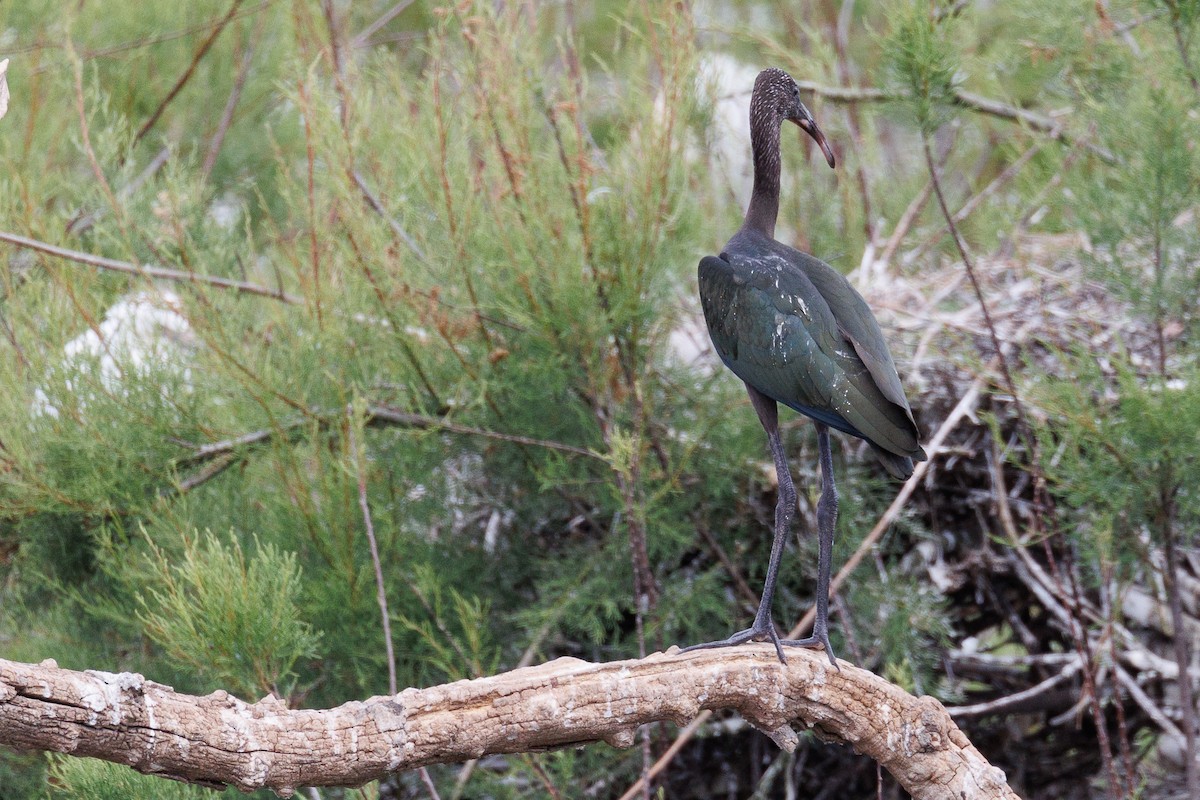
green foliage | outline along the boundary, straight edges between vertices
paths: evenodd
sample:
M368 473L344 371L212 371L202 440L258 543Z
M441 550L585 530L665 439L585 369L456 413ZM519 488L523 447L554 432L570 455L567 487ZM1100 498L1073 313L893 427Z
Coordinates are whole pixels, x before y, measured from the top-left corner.
M447 592L442 578L428 564L416 569L408 586L420 602L423 613L420 617L401 615L398 621L416 636L416 646L407 654L414 664L421 664L429 674L460 678L479 677L493 672L499 660L496 650L490 643L487 625L490 616L485 601L476 596L467 595L451 588Z
M693 265L735 229L745 199L710 177L716 103L696 83L698 60L734 52L750 67L778 64L819 83L848 82L908 94L902 103L856 104L857 143L845 106L814 96L809 104L838 152L839 170L812 169L810 148L786 147L782 236L847 270L884 237L929 179L911 136L945 134L947 190L957 207L1037 142L1042 150L962 225L973 247L1004 241L1035 199L1042 231L1084 230L1094 277L1163 333L1160 365L1130 356L1102 372L1087 349L1065 354L1056 375L1027 370L1030 407L1045 411L1046 471L1077 532L1078 552L1129 575L1144 567L1142 531L1161 541L1165 485L1175 531L1195 531L1196 380L1197 124L1185 60L1195 48L1196 3L1159 0L1167 12L1132 30L1139 56L1087 0L966 4L896 0L853 3L845 54L830 39L829 4L715 3L694 20L684 4L611 2L540 8L533 25L523 3L414 4L366 41L354 41L393 3L335 3L337 49L320 3L244 4L152 127L139 137L229 3L36 2L0 4L0 58L9 57L13 101L0 129L0 228L102 256L252 283L290 301L196 283L158 282L5 247L0 252L0 589L0 637L6 657L139 672L195 692L221 687L254 697L272 689L313 708L385 691L388 672L366 517L377 539L400 685L428 685L565 654L607 659L728 634L748 617L709 536L756 590L765 574L774 500L762 431L739 383L713 362L682 363L671 341L694 315ZM888 579L863 568L844 590L858 643L879 671L917 690L938 691L935 662L954 609L898 565L925 530L903 518L879 549ZM639 754L593 748L512 760L509 772L474 771L467 796L530 797L636 773ZM54 761L54 794L133 797L191 790L92 762ZM837 468L842 490L839 563L895 494L847 457ZM816 538L804 535L782 572L777 619L794 620L812 603ZM963 112L957 91L975 91L1062 121L1066 144L997 116ZM661 593L639 643L631 587L630 531L647 530L647 557ZM785 415L786 440L807 506L816 502L815 450L808 427ZM891 260L897 277L917 284L945 244L929 206L912 220L933 256ZM113 311L139 297L157 304L158 328L118 348ZM44 795L40 766L5 755L0 782L16 798ZM1127 21L1149 8L1113 1L1108 13ZM379 407L411 415L409 425L371 415ZM239 93L227 131L218 122L236 88ZM852 177L862 166L870 204ZM1115 156L1108 164L1074 139Z
M90 800L201 800L215 796L210 789L165 780L159 777L140 774L127 766L91 759L53 756L50 765L50 789L47 796L53 800L79 800L83 798ZM236 789L226 792L231 796L237 795Z
M906 0L893 7L894 26L883 46L893 82L908 93L908 100L904 105L923 134L928 135L949 120L956 105L955 88L960 79L958 63L959 57L953 43L953 22L938 19L931 4L918 0Z
M1100 373L1091 354L1081 354L1067 365L1073 380L1049 383L1038 397L1055 421L1054 435L1060 442L1053 459L1046 463L1047 472L1068 508L1078 510L1077 517L1084 526L1080 543L1103 566L1119 566L1125 578L1146 563L1149 545L1162 546L1165 524L1189 537L1200 514L1200 506L1193 492L1188 491L1200 478L1200 398L1190 389L1200 377L1194 367L1186 368L1169 382L1142 377L1130 364L1117 362L1115 379Z
M1195 259L1200 237L1193 215L1200 199L1200 163L1194 147L1200 128L1192 112L1196 96L1185 80L1142 78L1090 100L1100 142L1115 156L1113 163L1086 176L1077 175L1072 190L1080 201L1074 209L1092 244L1085 256L1095 278L1124 303L1149 335L1123 344L1101 371L1094 355L1081 349L1063 355L1066 381L1041 381L1038 396L1052 414L1053 428L1043 434L1059 442L1056 455L1045 464L1048 473L1082 526L1080 544L1104 569L1117 566L1126 577L1146 565L1151 550L1182 534L1184 546L1194 540L1194 523L1199 511L1189 490L1198 477L1195 457L1200 406L1190 388L1197 381L1194 335L1200 320L1195 301L1200 285L1200 263ZM1178 58L1166 37L1159 45L1163 57Z
M317 707L384 691L388 669L358 477L377 542L401 685L424 685L511 667L530 647L540 659L583 646L628 655L638 647L630 625L627 519L655 527L650 546L654 567L666 570L694 546L682 485L701 476L734 491L722 452L666 432L718 424L719 410L696 407L695 374L670 361L666 345L680 312L675 298L695 263L704 222L683 153L702 99L693 92L693 21L677 7L614 4L572 30L549 22L532 30L519 7L412 8L395 23L418 31L416 46L343 47L342 78L336 81L323 10L313 4L245 6L140 142L136 134L190 64L201 38L229 9L215 0L175 15L161 4L142 14L93 2L62 19L51 3L3 7L0 30L38 31L32 41L71 41L71 48L38 47L42 74L19 58L10 73L15 101L2 129L28 131L28 141L0 136L0 226L100 255L249 282L300 298L294 303L202 285L167 285L21 252L0 260L4 338L0 340L2 456L0 496L5 654L73 666L134 669L194 692L220 687L252 697L274 690ZM115 309L143 294L161 325L118 348ZM546 758L556 781L609 774L626 753ZM385 10L357 4L337 8L342 34L364 30ZM366 409L382 405L426 420L415 426L372 420ZM217 147L219 113L241 81L231 126ZM513 436L566 444L593 456L511 441ZM137 181L165 143L168 162ZM741 445L748 426L718 432ZM637 484L629 506L617 479Z
M1082 200L1079 215L1094 243L1092 259L1102 280L1129 301L1137 312L1149 319L1195 321L1195 298L1200 286L1200 270L1194 257L1200 238L1190 212L1200 199L1200 161L1194 149L1200 126L1190 112L1196 97L1184 94L1185 88L1137 84L1097 110L1097 118L1106 146L1120 158L1113 168L1104 172L1102 180L1079 181L1075 188Z
M281 552L273 545L255 543L256 551L248 558L236 540L228 546L210 533L185 539L180 557L171 559L153 544L138 599L141 609L139 617L149 638L163 648L166 657L179 668L195 674L198 684L244 693L286 691L285 682L297 660L315 655L319 638L301 618L298 603L302 577L295 555Z

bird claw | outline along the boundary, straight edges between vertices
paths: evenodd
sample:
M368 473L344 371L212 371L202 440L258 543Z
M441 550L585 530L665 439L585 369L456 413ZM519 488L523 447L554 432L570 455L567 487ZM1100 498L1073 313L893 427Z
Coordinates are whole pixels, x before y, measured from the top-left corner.
M831 664L840 672L840 667L833 652L829 639L828 634L826 630L814 630L813 635L799 640L781 640L778 644L797 647L801 647L815 649L819 648L825 651Z
M751 641L769 641L774 644L780 662L786 665L787 661L781 644L790 644L780 639L772 621L768 620L763 624L756 624L752 627L736 633L724 640L719 640L690 646L682 649L681 652L685 652L703 649L709 649L739 645Z
M797 640L781 640L773 624L769 622L764 626L757 625L734 634L726 639L689 646L681 649L682 652L733 646L752 641L769 641L774 644L781 663L786 664L787 660L782 646L809 648L807 649L824 649L832 666L840 671L840 667L835 656L826 630L816 631L811 636Z

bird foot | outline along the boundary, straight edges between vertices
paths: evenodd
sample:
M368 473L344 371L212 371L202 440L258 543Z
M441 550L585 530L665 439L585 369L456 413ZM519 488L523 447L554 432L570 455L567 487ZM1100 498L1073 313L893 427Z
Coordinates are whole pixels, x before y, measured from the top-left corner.
M825 651L830 662L840 672L840 667L833 652L829 639L827 630L822 629L818 630L814 630L813 634L803 639L797 640L780 640L776 646L782 645L815 649L820 648Z
M694 645L682 649L681 653L695 650L734 646L751 641L771 641L775 646L780 663L787 663L782 646L785 642L780 639L772 621L768 618L764 621L756 621L755 625L750 628L735 633L727 639Z

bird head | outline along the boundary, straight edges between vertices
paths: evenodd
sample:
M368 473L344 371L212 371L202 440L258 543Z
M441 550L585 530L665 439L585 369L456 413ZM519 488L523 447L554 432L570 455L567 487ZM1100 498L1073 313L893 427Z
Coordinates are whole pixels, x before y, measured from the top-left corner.
M751 105L752 114L759 113L774 114L778 120L788 120L794 123L809 135L821 148L830 167L835 167L835 158L831 148L807 107L801 101L799 87L794 79L786 72L777 68L769 68L761 72L757 77L754 88Z

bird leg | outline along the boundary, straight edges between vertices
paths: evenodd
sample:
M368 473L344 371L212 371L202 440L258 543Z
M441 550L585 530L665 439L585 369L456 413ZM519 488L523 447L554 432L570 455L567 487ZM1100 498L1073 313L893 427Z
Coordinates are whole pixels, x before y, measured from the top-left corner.
M770 641L774 644L781 663L786 661L781 641L773 623L771 609L783 550L797 503L796 494L779 432L777 403L747 384L747 389L752 403L767 434L768 442L775 464L778 482L778 498L775 514L775 527L767 574L759 606L753 625L749 628L734 634L727 639L687 647L684 651L735 645L750 641Z
M819 534L818 583L816 595L816 612L812 635L802 640L784 640L782 644L793 646L814 647L819 646L823 647L831 663L838 666L828 638L828 600L831 575L832 548L838 509L838 497L833 475L833 465L828 426L822 423L816 423L822 484L822 493L817 505L817 514Z

